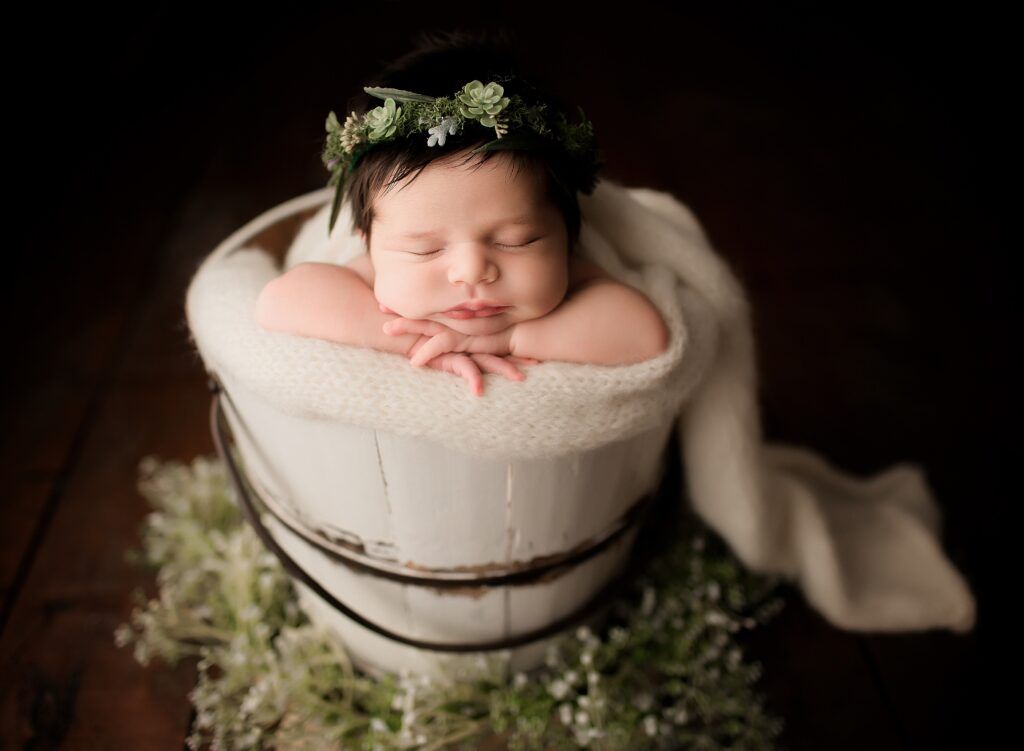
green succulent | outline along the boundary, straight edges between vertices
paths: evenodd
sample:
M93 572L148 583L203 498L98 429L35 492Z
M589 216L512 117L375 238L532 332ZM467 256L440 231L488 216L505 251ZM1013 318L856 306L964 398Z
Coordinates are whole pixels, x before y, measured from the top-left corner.
M394 135L397 129L397 124L402 112L402 107L396 107L396 101L389 97L383 106L377 107L370 111L366 117L366 123L370 127L369 140L374 141L386 139Z
M504 89L500 84L492 82L485 86L480 80L473 80L465 85L457 98L461 102L460 109L461 114L466 118L479 120L481 124L487 127L494 127L497 121L493 116L501 112L510 102L509 97L503 97Z
M365 153L382 143L423 133L429 147L443 148L447 144L440 134L451 135L461 132L469 121L475 121L485 128L494 128L495 139L479 147L477 151L517 149L546 151L559 166L558 184L571 196L578 190L590 194L596 184L598 172L603 165L603 157L594 137L593 127L581 109L579 123L569 123L564 113L549 113L545 103L524 101L520 95L504 96L504 87L495 81L484 84L479 80L472 80L448 97L434 97L402 89L372 86L362 87L366 93L384 101L383 105L359 115L353 111L342 124L332 111L325 122L326 133L322 161L331 174L327 184L336 188L327 230L330 234L339 215L346 184L355 167Z

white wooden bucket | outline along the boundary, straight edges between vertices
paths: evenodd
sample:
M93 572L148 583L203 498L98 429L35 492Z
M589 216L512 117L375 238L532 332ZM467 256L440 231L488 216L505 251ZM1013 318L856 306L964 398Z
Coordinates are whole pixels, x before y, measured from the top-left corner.
M647 503L660 484L674 418L630 439L548 459L504 462L455 451L434 442L341 423L284 414L226 372L211 373L214 395L213 428L223 457L236 464L223 440L228 426L238 457L242 489L261 501L263 523L280 557L307 574L324 596L298 580L300 598L311 619L338 632L356 664L370 673L412 671L443 679L462 661L494 650L468 651L470 646L520 640L509 652L509 670L530 671L543 663L547 646L565 631L522 643L522 638L592 608L590 614L571 623L597 627L605 612L592 610L598 596L625 568ZM214 254L256 244L282 258L302 222L323 205L321 190L273 208L229 237ZM447 650L414 646L401 640L452 646ZM363 618L364 625L338 608L346 606Z

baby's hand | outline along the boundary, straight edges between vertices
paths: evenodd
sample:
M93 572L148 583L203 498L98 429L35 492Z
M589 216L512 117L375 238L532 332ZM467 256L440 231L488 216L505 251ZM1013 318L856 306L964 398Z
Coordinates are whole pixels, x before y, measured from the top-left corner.
M502 375L514 380L523 380L526 376L516 367L537 364L540 360L518 357L508 354L503 357L490 352L470 352L447 351L425 360L422 350L428 343L440 348L444 343L434 341L438 335L444 333L441 329L457 334L441 324L436 327L422 325L436 322L399 318L385 324L384 329L389 334L402 333L404 329L425 331L429 328L433 333L423 333L407 353L411 361L465 378L474 394L480 396L483 392L482 371ZM501 339L496 342L476 341L475 345L471 343L467 349L474 350L479 346L496 346L500 352ZM486 338L458 335L471 341ZM459 344L459 337L452 337L447 341ZM410 324L404 327L399 321Z
M425 342L417 341L415 346L410 351L410 363L415 367L420 367L439 355L452 352L480 353L503 356L511 354L510 346L514 326L510 326L504 330L493 334L469 335L456 331L438 322L424 319L411 319L399 317L383 324L383 331L390 335L409 333L420 333L430 338Z
M463 353L445 353L427 361L427 366L462 377L467 381L472 392L477 396L483 395L483 385L482 372L488 372L505 376L512 380L524 380L525 376L515 365L531 365L540 362L531 358L519 358L511 355L504 357L483 353L467 355Z

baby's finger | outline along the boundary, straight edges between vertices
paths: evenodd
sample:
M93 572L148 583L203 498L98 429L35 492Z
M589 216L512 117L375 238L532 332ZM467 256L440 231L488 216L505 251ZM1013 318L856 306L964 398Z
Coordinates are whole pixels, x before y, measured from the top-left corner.
M539 360L532 358L524 357L520 357L512 355L508 355L505 359L520 365L528 366L538 364L541 362Z
M452 351L451 337L446 334L438 334L422 345L410 359L410 363L415 367L419 367L437 356Z
M431 337L427 335L421 335L408 351L405 355L410 358L417 353L420 348L428 341L429 341Z
M487 372L505 376L512 380L522 381L527 377L513 365L504 358L486 353L477 353L472 356L475 362L483 369Z
M483 396L483 381L481 372L474 361L466 355L461 354L459 355L452 355L452 366L456 374L466 379L472 393L478 396Z

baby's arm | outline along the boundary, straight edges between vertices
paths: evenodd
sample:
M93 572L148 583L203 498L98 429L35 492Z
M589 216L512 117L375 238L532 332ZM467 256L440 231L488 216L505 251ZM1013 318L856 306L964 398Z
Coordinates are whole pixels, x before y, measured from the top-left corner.
M256 307L256 321L263 328L405 355L420 338L419 334L389 335L383 332L383 323L399 317L395 314L381 312L373 291L355 271L335 264L310 262L298 264L269 282L260 293Z
M612 279L600 278L588 282L547 315L516 323L511 338L511 351L515 356L535 358L543 361L554 360L607 365L629 364L652 358L663 352L669 344L669 332L657 308L638 290Z

